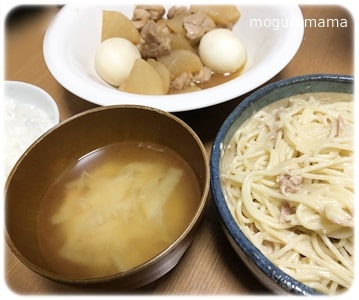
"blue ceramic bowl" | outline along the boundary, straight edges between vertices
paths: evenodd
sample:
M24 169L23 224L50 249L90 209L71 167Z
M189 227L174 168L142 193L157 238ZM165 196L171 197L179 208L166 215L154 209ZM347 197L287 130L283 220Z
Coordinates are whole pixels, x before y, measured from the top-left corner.
M291 96L305 93L320 92L330 92L353 93L354 85L354 81L353 76L329 74L316 74L295 77L272 83L259 89L242 101L227 118L222 125L216 137L213 145L210 159L211 181L211 187L214 201L221 219L224 231L232 246L241 259L261 282L265 286L275 293L282 294L315 295L321 294L296 280L282 271L272 263L249 241L235 221L227 205L223 192L220 179L220 170L222 151L230 141L237 128L257 111L269 104L278 100Z

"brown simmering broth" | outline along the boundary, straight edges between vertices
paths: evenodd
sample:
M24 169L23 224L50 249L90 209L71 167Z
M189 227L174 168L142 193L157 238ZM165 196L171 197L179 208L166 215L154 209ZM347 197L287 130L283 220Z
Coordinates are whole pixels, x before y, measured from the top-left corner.
M243 67L233 73L225 74L214 73L208 82L204 82L200 84L200 88L203 89L211 88L212 87L222 84L238 77L244 72L245 64Z
M174 151L161 145L141 142L124 142L106 146L90 153L82 158L50 186L42 201L38 217L38 241L43 255L50 266L60 274L74 278L92 278L109 275L131 269L151 259L165 249L179 237L192 219L199 204L200 190L195 174L187 162Z
M213 87L214 87L227 82L236 78L243 74L245 67L245 63L244 66L238 70L232 73L227 74L213 73L209 81L204 82L200 83L195 83L195 85L193 86L187 87L181 90L170 88L169 93L170 94L178 94L190 92L207 89Z

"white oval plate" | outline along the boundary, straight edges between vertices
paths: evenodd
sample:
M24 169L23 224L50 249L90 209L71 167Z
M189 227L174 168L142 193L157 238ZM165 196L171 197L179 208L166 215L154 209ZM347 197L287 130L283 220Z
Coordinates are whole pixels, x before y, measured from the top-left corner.
M119 91L105 83L96 73L94 63L94 55L97 48L100 44L102 16L102 11L106 9L118 10L128 16L132 16L134 5L65 5L58 13L45 34L43 49L46 63L51 73L62 86L74 94L90 102L100 105L133 104L149 106L171 112L186 111L210 106L224 102L246 93L258 87L279 73L290 61L296 53L302 41L304 29L304 22L300 8L296 5L270 5L266 6L252 5L237 6L241 13L241 17L233 29L246 47L248 59L243 74L233 80L217 86L199 91L182 94L157 96L131 94ZM164 4L165 8L171 7Z

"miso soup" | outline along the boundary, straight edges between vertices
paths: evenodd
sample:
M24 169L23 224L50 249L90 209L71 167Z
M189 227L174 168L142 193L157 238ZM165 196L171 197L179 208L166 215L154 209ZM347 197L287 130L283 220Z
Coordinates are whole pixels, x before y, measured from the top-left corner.
M74 278L92 278L109 275L131 269L151 259L165 249L179 237L194 216L200 200L200 189L198 181L190 165L173 150L158 144L138 142L124 142L106 146L90 153L82 158L49 187L42 201L37 222L39 245L45 260L57 273Z

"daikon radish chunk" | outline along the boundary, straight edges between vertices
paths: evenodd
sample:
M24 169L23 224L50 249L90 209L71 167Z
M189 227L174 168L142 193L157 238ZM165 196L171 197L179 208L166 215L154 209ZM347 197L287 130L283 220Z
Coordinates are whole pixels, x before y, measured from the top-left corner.
M136 45L140 42L140 35L137 29L131 20L125 15L118 11L104 10L102 14L102 33L101 37L102 41L111 38L116 37L120 37L124 38L128 40L132 43Z
M163 95L167 93L164 83L160 75L153 66L143 59L136 59L130 72L128 76L122 83L119 88L120 90L125 92L137 94L154 95Z

